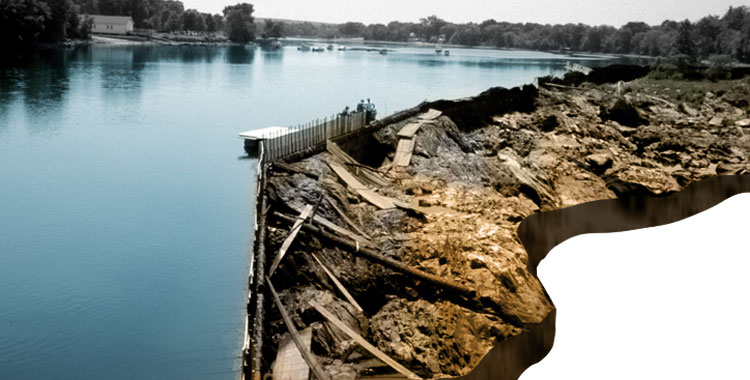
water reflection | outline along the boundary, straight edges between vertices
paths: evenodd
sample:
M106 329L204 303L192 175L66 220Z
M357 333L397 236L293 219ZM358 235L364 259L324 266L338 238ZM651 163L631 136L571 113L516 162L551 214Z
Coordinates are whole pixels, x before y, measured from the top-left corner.
M255 52L254 48L250 47L242 46L231 46L227 48L226 56L226 62L232 64L251 64L254 59Z
M165 52L185 63L198 63L202 62L207 63L212 63L216 57L220 54L221 48L210 46L202 46L198 47L186 46L173 47L166 48Z
M59 120L70 84L69 79L68 51L60 49L41 49L33 55L25 58L23 64L28 68L23 72L20 85L23 89L24 101L26 116L31 122L26 125L31 135L51 133L61 128L61 123L46 122L50 120Z
M269 63L275 63L280 62L283 58L283 53L284 49L282 48L283 49L269 50L262 50L263 61Z
M144 62L148 56L141 53L141 62L136 61L136 50L127 48L109 48L105 49L93 49L89 57L92 62L103 63L107 63L102 65L98 65L101 78L100 82L103 89L107 90L108 94L116 93L122 90L139 90L141 86L142 73L145 66Z
M9 123L8 121L11 103L20 91L21 74L18 69L0 67L0 133L3 133L9 129Z
M443 57L427 55L413 55L409 54L399 55L394 54L388 57L388 62L403 63L415 63L423 67L442 67L452 65L464 67L489 69L502 68L521 68L525 67L548 68L562 68L565 64L566 60L520 59L512 59L500 58L496 59L463 57Z

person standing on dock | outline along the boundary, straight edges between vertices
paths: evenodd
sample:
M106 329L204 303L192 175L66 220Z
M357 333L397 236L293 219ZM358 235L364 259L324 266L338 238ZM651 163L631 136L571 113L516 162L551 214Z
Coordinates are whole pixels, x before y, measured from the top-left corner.
M370 97L369 99L368 97L367 102L364 106L365 113L365 121L368 125L371 121L374 121L377 113L375 109L375 104L370 101Z

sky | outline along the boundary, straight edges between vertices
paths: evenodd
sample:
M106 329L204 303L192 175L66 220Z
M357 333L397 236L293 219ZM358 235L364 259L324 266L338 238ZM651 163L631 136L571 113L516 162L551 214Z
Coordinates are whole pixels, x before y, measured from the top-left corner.
M549 23L582 23L592 25L608 24L618 27L630 21L643 21L652 25L661 24L665 19L680 20L689 19L694 21L708 15L723 15L730 6L749 5L750 1L734 0L579 0L482 0L475 1L461 0L246 0L182 0L187 8L195 8L203 12L220 13L224 6L244 1L255 5L255 17L268 18L278 18L339 23L350 21L362 22L366 24L399 21L417 22L421 18L434 14L448 21L457 23L480 22L491 18L499 21Z

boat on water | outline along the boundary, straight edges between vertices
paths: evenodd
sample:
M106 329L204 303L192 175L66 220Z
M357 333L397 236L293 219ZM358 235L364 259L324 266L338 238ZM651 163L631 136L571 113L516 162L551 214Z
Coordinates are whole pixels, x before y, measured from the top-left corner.
M331 44L330 43L327 47L327 50L333 50L334 48L335 47Z
M341 46L337 49L340 51L345 51L348 49L344 46Z
M299 51L310 51L311 49L311 47L309 45L303 44L297 47L298 52Z
M381 49L380 51L379 49L379 54L384 55L386 55L388 53L387 49Z
M443 56L448 56L450 55L450 51L448 50L444 50L443 54L445 55Z
M440 55L442 53L442 49L438 49L440 48L436 49L435 50L436 55Z
M312 50L314 52L324 52L325 50L325 48L321 47L313 47Z

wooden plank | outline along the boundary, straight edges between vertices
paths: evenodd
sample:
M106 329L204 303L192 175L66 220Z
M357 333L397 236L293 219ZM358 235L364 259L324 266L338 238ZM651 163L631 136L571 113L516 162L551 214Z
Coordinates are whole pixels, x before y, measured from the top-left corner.
M407 138L411 139L419 129L421 127L422 123L409 123L400 130L396 135L402 138Z
M298 168L292 165L281 162L275 162L271 164L272 171L278 171L280 170L293 173L302 174L309 177L315 180L319 180L319 175L303 169Z
M393 163L394 166L400 166L404 167L409 165L414 147L415 143L414 139L401 138L399 141Z
M354 231L362 236L367 239L371 239L371 236L365 232L355 223L349 218L346 214L338 205L336 201L326 194L325 197L327 201L337 213L341 219L351 227Z
M339 226L327 219L317 214L313 216L313 221L335 232L340 235L345 236L356 242L361 245L366 246L371 246L370 238L362 236L343 228ZM287 204L294 210L301 213L303 209L301 205L295 204Z
M350 253L367 259L420 281L424 282L448 291L454 292L463 297L476 305L477 309L482 309L489 306L481 304L487 300L479 301L476 291L460 284L453 283L449 278L439 276L431 274L410 266L402 262L394 260L371 248L358 246L353 240L330 233L320 228L304 224L303 228L312 235L316 235L332 241L340 245L349 249ZM297 219L278 212L274 212L274 216L291 224ZM500 316L511 321L515 321L514 317L503 313L499 305L495 305Z
M327 140L326 148L329 154L330 154L339 162L343 164L350 164L358 167L357 174L365 181L373 187L385 187L389 185L389 181L381 174L376 169L368 167L359 163L345 152L339 148L337 144Z
M389 357L384 353L368 342L348 326L327 310L324 307L313 300L308 303L315 308L320 313L331 323L375 356L390 366L395 370L411 379L421 379L421 378L401 365L397 362Z
M284 307L269 277L266 276L267 283L270 291L271 291L274 301L278 309L294 343L300 353L308 366L318 380L332 380L330 376L320 367L316 359L312 354L304 345L302 338L297 331L292 321Z
M332 169L347 186L357 193L364 199L381 209L391 209L396 207L390 198L381 196L370 190L366 187L341 165L334 161L327 162Z
M305 220L309 217L314 207L310 205L306 205L295 222L289 234L283 243L279 251L271 265L268 275L271 276L274 272L280 263L289 248L296 237L301 227Z
M305 362L300 352L296 347L293 342L290 335L285 335L279 344L277 355L272 368L272 380L308 380L310 369ZM311 345L312 337L312 329L308 327L301 332L300 335L303 345L309 350Z
M321 267L328 276L334 283L338 290L342 293L349 303L362 313L364 312L360 305L356 301L347 290L334 274L329 269L313 252L310 253L313 258Z
M433 109L429 109L428 112L422 114L418 116L419 119L424 120L433 120L437 118L442 115L442 112L438 110Z

